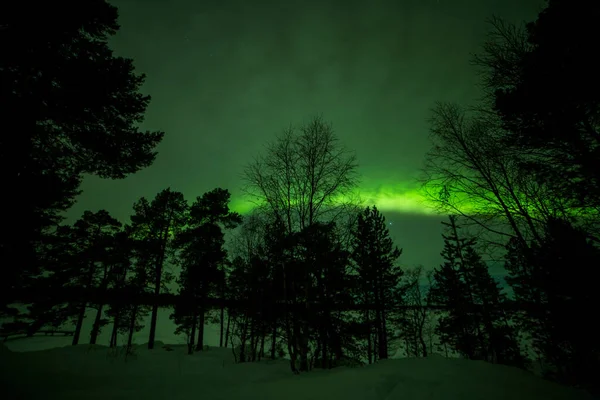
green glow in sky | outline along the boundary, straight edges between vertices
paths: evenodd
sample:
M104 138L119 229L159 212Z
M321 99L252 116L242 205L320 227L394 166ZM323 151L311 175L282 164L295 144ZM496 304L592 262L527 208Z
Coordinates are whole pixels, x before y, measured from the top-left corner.
M421 215L434 215L438 213L431 207L432 203L420 193L419 189L410 184L399 184L375 185L364 184L359 187L354 195L358 196L362 205L367 206L375 205L380 211L387 212L397 212ZM230 205L231 209L241 214L245 214L251 211L256 205L250 199L243 197L232 198Z
M302 124L317 114L332 124L341 144L357 154L361 182L356 190L364 206L376 205L394 224L389 228L401 247L405 247L404 262L436 265L441 245L439 218L415 180L431 145L428 137L430 110L437 100L468 104L479 97L479 78L469 62L471 55L479 50L489 28L484 21L494 14L516 23L535 18L542 0L421 0L383 0L379 2L291 2L250 2L246 0L212 1L181 0L177 2L140 0L111 0L119 9L120 31L110 42L116 54L133 59L137 72L148 75L142 93L152 95L142 129L166 131L155 164L123 180L103 180L93 177L86 178L76 204L68 212L69 221L77 220L84 211L105 209L121 221L128 221L134 203L142 196L150 199L167 187L182 192L189 201L217 187L231 190L231 209L246 215L255 205L240 193L242 169L288 126Z

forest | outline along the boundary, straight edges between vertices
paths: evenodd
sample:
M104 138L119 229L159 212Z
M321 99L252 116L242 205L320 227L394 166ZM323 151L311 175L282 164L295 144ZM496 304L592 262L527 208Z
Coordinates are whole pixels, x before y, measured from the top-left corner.
M192 200L167 187L152 198L140 197L133 205L129 220L121 222L105 210L87 211L73 224L65 224L63 213L73 205L86 175L120 180L151 165L158 155L155 149L167 132L139 130L151 97L139 93L146 76L136 73L132 59L115 56L106 41L119 30L117 8L102 0L42 5L45 14L31 31L29 16L19 4L0 18L2 57L0 61L0 111L4 126L0 141L0 172L4 189L4 229L0 230L0 299L1 335L72 334L72 345L79 345L86 310L94 310L90 343L94 345L101 330L111 331L110 347L128 349L149 316L148 348L154 348L158 308L169 308L178 333L186 338L188 353L203 352L205 325L219 325L219 347L231 347L238 363L288 357L291 373L379 362L400 351L407 357L425 357L433 353L525 368L540 364L548 379L598 392L600 353L594 314L600 304L597 282L600 278L600 80L594 60L600 4L594 1L550 0L535 20L520 27L491 17L489 37L471 62L479 68L483 96L475 106L439 102L432 107L430 122L431 145L421 176L422 192L448 221L444 222L443 265L402 267L402 250L391 239L385 218L375 205L363 205L356 195L360 181L357 156L338 139L331 124L320 115L299 128L283 130L243 169L244 192L255 208L243 215L230 209L230 190L218 187ZM506 271L505 284L490 276L488 261L500 261Z

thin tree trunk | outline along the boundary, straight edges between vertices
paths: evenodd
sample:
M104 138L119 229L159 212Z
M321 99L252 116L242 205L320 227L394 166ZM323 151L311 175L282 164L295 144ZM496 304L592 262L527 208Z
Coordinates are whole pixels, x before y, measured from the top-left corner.
M322 335L321 343L322 345L321 350L322 368L325 369L329 369L331 366L330 361L330 357L328 352L327 339L327 333L324 331Z
M312 369L318 366L317 364L320 359L321 353L321 339L317 340L316 348L313 355L310 365L311 370Z
M300 343L299 342L300 358L300 363L299 370L302 372L308 372L308 328L306 322L303 327L302 335L299 337Z
M103 306L101 303L98 307L94 323L91 331L90 338L90 344L96 344L98 335L100 330L101 316L102 316Z
M271 349L271 359L275 360L277 353L276 355L277 331L277 326L275 322L273 326L273 327L271 343L272 344Z
M153 349L156 334L156 330L158 307L158 297L160 294L160 288L162 275L162 271L164 255L164 250L160 256L160 260L156 266L155 277L154 298L154 302L152 306L152 310L150 328L149 338L148 345L148 349Z
M423 357L427 357L428 355L427 346L422 334L422 332L419 336L420 341L422 349L422 355Z
M382 350L382 355L379 359L388 359L389 356L388 351L387 325L387 319L385 311L385 310L382 306L381 315L382 322L381 331L381 341L380 346Z
M248 354L248 360L253 362L254 361L255 361L256 352L255 341L256 343L255 337L254 322L254 318L250 318L250 330L249 339L250 343L249 346L250 354Z
M246 352L246 344L248 337L247 338L248 322L248 316L246 315L245 314L244 319L243 326L240 339L240 343L239 362L241 363L246 362L247 357Z
M87 305L87 301L83 301L81 304L76 325L75 334L74 332L73 338L72 345L77 345L79 342L82 327ZM93 277L95 272L95 266L92 261L89 265L88 276L87 278L86 289L90 289L93 281Z
M230 334L230 326L231 316L229 311L228 309L227 316L227 323L225 337L225 348L227 348Z
M369 317L369 310L365 310L365 319L367 334L367 347L368 363L372 365L373 359L372 355L373 353L372 349L371 332L371 323Z
M265 357L264 356L265 350L264 352L265 344L265 340L266 334L264 328L265 327L263 327L261 335L261 343L258 357L258 361Z
M205 310L203 305L200 310L199 316L198 327L198 337L196 345L196 351L203 351L204 326L205 322Z
M376 331L375 334L373 336L373 349L374 347L373 356L373 362L376 363L378 359L378 351L375 351L375 349L378 349L378 334Z
M161 235L162 242L159 256L157 260L155 271L154 303L152 307L151 324L148 345L148 349L153 349L156 333L156 328L158 308L157 300L160 293L160 289L162 278L162 271L163 269L168 238L168 232L171 225L171 221L174 213L171 211L170 215L165 228Z
M197 313L198 312L194 311L191 324L191 333L188 342L188 355L189 355L193 354L194 348L195 338L197 323Z
M78 344L80 337L83 321L85 314L87 303L82 303L84 304L81 304L80 308L76 325L75 331L73 336L72 345L78 345Z
M137 314L137 306L136 304L133 308L130 319L129 330L128 340L127 344L127 348L130 349L132 345L132 340L135 329L135 326Z
M114 318L113 325L109 347L113 348L117 346L117 342L118 330L119 327L118 324L120 317L120 306L118 307L116 311Z
M294 320L290 323L288 314L286 317L286 329L287 343L288 353L290 357L290 366L293 374L299 374L297 367L296 369L297 351L298 346L297 344L298 336L297 332L298 328L297 326L297 322Z
M224 304L221 304L220 315L220 336L219 347L223 347L224 339Z

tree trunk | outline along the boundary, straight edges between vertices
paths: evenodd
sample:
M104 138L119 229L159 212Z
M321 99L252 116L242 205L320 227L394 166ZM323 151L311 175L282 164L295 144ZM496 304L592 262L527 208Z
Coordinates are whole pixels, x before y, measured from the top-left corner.
M246 362L246 347L247 337L248 321L248 317L249 316L245 315L240 339L240 349L238 361L241 363Z
M196 351L203 351L203 340L204 334L205 314L205 310L203 305L200 309L198 325L198 337L196 345Z
M277 355L276 353L277 333L277 326L275 322L273 326L273 327L271 343L272 344L271 349L271 359L275 359Z
M374 348L373 355L373 362L376 363L378 359L378 351L374 351L377 350L379 348L378 345L378 335L376 331L373 335L373 350Z
M297 344L298 336L297 330L298 330L297 326L297 322L295 320L292 322L293 326L290 326L289 318L286 314L287 338L287 343L288 351L290 358L290 364L292 373L296 375L300 373L296 367L297 354L296 349L298 348Z
M148 349L153 349L155 340L158 306L157 300L160 293L160 289L162 278L162 273L167 245L169 229L171 225L172 215L173 213L171 212L166 226L161 234L161 241L162 239L161 247L155 270L154 305L153 303L152 310Z
M224 304L221 304L220 315L220 334L219 347L223 347L224 339Z
M248 356L249 360L253 362L256 360L256 336L254 326L255 322L253 317L250 320L250 333L249 337L250 341L250 353Z
M128 350L132 345L132 340L135 329L135 326L137 314L137 305L133 307L133 309L131 315L129 327L129 332L127 346Z
M198 312L194 311L191 324L191 332L190 336L188 340L188 355L192 355L194 350L195 336L197 324L197 313Z
M84 301L81 305L77 320L75 332L73 338L72 345L77 345L79 341L80 336L83 322L85 315L87 305L87 301ZM89 290L92 284L95 271L95 265L92 261L89 265L87 280L85 287Z
M316 347L311 360L310 365L311 370L316 367L320 367L321 366L317 365L318 361L322 358L320 358L321 352L321 343L320 338L317 342Z
M113 348L117 346L118 328L119 328L118 324L120 317L120 306L116 311L114 318L113 325L109 347Z
M330 357L328 352L327 339L327 335L324 331L324 335L322 337L321 343L322 345L321 350L322 368L324 369L328 369L331 367L330 362Z
M365 312L365 321L367 333L367 349L368 363L372 365L373 359L372 355L373 353L372 349L371 332L371 325L369 317L369 312L367 309Z
M304 372L308 372L308 328L306 323L303 327L302 333L299 338L300 362L299 371Z
M161 253L159 264L157 262L156 269L155 281L154 294L154 304L152 305L152 309L150 329L148 345L148 349L154 349L154 344L156 332L157 315L158 309L158 297L160 293L160 287L162 275L162 271L164 255L164 250L162 255Z
M421 312L420 316L419 331L418 329L419 338L422 350L422 356L426 358L428 354L427 347L424 337L424 330L423 330L425 322L426 315L425 313L426 311L422 312Z
M81 332L83 321L84 317L85 319L85 314L87 303L82 303L84 304L81 304L77 320L75 331L73 336L72 345L78 345L79 340Z
M262 329L261 338L261 343L259 352L258 357L258 361L265 357L264 356L265 350L264 352L265 344L265 340L266 334L264 328Z
M225 346L227 349L228 345L228 342L230 334L230 326L231 316L229 310L227 313L227 323L225 337Z
M101 303L98 307L94 323L91 331L90 338L90 344L96 344L98 335L100 330L101 316L102 316L103 306Z
M381 323L380 346L381 350L380 354L380 359L388 359L389 356L388 351L387 325L387 319L385 311L382 306L381 315Z

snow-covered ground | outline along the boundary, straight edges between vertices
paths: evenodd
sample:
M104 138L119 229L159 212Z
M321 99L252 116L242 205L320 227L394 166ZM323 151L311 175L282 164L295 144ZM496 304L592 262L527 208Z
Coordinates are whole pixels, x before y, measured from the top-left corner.
M291 375L287 360L267 361L256 363L235 364L231 349L215 348L189 356L184 345L170 345L171 351L166 350L161 341L154 350L149 350L143 345L135 346L136 355L126 360L105 346L87 344L24 352L12 351L0 343L0 371L1 381L0 398L5 399L61 399L128 399L159 399L262 400L279 399L292 400L341 399L345 400L478 399L576 400L592 398L582 392L546 381L527 372L508 367L460 359L447 359L437 355L424 359L402 359L388 360L369 366L328 370L317 370L297 376ZM55 338L32 338L24 340L58 340Z

